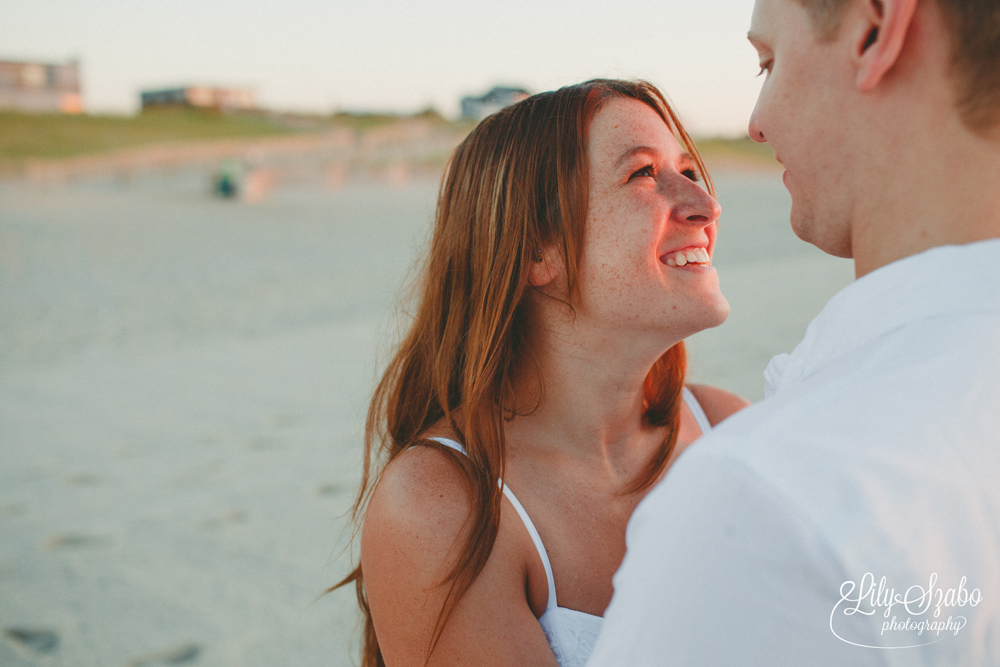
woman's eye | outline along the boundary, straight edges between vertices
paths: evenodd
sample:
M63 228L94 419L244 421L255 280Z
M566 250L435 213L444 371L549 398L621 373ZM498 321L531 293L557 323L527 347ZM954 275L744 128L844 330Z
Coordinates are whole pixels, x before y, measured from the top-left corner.
M766 73L770 72L772 65L772 61L768 60L760 64L760 70L757 75L758 77Z
M698 183L701 179L697 171L693 168L690 168L682 170L681 174L693 181Z
M654 177L655 175L653 165L647 165L633 173L630 178L641 177Z

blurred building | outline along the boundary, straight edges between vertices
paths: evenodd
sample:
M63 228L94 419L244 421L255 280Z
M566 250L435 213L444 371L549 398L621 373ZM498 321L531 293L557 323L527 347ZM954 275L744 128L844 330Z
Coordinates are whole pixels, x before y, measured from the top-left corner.
M250 89L244 88L224 88L204 86L190 86L184 87L145 91L141 92L141 106L143 110L155 108L172 107L184 107L208 109L223 111L240 111L253 110L257 109L254 92Z
M71 113L82 113L83 107L79 76L79 63L74 61L61 65L57 64L33 62L0 61L0 110L13 110L36 113L56 112Z
M479 121L501 109L524 99L530 95L525 89L499 86L493 88L484 95L479 97L467 96L461 99L461 115L463 119Z

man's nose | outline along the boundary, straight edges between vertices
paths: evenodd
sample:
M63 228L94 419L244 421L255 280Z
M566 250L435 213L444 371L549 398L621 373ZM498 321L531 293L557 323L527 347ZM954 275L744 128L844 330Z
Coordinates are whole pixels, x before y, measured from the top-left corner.
M749 120L748 133L752 140L759 143L766 143L767 140L760 126L758 117L759 103L754 109Z

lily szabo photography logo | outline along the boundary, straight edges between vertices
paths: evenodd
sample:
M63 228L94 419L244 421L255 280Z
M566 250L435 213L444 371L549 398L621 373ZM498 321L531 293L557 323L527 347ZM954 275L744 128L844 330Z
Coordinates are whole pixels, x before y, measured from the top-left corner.
M935 643L958 635L969 622L965 614L980 604L983 596L979 588L967 588L967 578L963 576L955 587L945 588L939 584L937 573L931 574L926 587L916 583L900 593L888 585L884 575L877 582L873 573L866 573L859 582L847 580L840 586L840 599L833 608L830 618L830 631L841 640L853 645L868 648L891 649L911 648ZM869 637L852 635L871 635L873 631L880 639L878 645L868 644Z

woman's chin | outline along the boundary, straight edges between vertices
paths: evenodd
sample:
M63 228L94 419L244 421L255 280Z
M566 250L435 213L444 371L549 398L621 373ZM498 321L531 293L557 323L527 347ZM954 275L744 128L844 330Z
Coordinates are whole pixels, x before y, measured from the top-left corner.
M690 303L683 307L679 305L666 318L658 322L645 333L653 335L649 342L658 347L672 345L705 330L717 327L725 322L730 312L729 302L718 292L716 298L701 300L696 304ZM619 335L629 335L624 331Z
M716 292L712 298L704 301L699 308L690 313L686 328L689 336L705 330L717 327L724 323L730 314L730 304L720 292Z
M727 299L720 293L713 312L712 323L708 324L705 328L713 328L722 324L727 320L730 313L730 305Z

